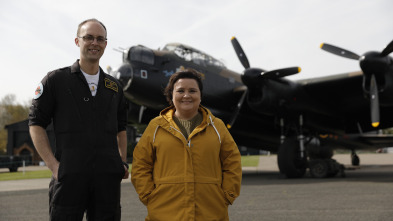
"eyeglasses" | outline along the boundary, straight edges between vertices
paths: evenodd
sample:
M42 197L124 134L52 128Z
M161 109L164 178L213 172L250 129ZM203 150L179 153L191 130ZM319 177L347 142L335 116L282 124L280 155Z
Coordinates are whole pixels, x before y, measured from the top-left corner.
M91 35L86 35L84 36L78 36L78 38L81 38L85 41L83 42L89 43L93 43L94 41L95 38L98 44L102 44L106 42L107 40L108 39L102 36L95 37Z

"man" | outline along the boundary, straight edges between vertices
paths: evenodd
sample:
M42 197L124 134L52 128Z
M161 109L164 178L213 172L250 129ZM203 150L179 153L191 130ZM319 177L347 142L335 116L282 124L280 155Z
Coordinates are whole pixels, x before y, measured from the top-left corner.
M38 152L53 174L49 187L50 215L51 220L82 220L85 212L88 220L120 220L120 184L122 179L127 179L129 175L126 160L126 136L127 108L122 89L114 78L103 72L99 65L99 61L107 45L107 34L105 26L99 21L95 19L89 19L81 23L78 27L75 43L80 49L80 58L71 66L55 70L47 74L36 89L29 116L30 133L34 144ZM53 155L45 129L53 121L56 139L56 150Z

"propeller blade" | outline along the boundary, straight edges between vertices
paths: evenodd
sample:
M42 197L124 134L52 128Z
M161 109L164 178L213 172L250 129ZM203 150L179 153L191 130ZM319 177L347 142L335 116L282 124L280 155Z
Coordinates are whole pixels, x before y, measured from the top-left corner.
M265 72L264 71L263 69L257 68L249 68L247 69L246 69L241 77L242 82L248 87L252 87L256 86L260 84L259 79L263 79L263 77L261 77L261 73Z
M350 59L359 60L360 56L350 51L325 43L322 43L320 46L320 48L326 51L342 57L348 58Z
M379 106L378 89L376 81L375 75L372 75L370 83L370 100L371 116L372 126L374 127L378 127L380 122L379 112Z
M245 69L251 68L248 60L242 48L239 43L235 37L232 37L231 42L240 61Z
M245 90L242 95L240 99L232 116L228 124L227 123L227 128L230 129L233 125L235 122L245 99L246 95L248 91L249 90Z
M391 41L385 48L382 52L381 54L382 56L386 56L390 54L392 51L393 53L393 41Z
M296 74L302 71L300 67L288 67L290 68L286 68L274 70L266 72L262 72L261 74L264 78L275 79L276 79L292 75Z
M146 107L145 106L141 106L139 112L138 122L141 123L142 121L143 113L146 109Z

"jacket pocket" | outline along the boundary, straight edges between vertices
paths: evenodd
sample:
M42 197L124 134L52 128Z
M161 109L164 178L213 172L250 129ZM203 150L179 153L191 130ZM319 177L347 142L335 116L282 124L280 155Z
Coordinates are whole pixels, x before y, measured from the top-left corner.
M147 204L149 204L149 203L156 195L158 191L158 188L162 185L160 184L156 185L155 187L149 195L148 194L147 200Z
M220 192L220 194L222 197L223 202L227 205L229 205L228 200L227 200L223 189L222 189L220 185L216 184L217 187L219 192Z

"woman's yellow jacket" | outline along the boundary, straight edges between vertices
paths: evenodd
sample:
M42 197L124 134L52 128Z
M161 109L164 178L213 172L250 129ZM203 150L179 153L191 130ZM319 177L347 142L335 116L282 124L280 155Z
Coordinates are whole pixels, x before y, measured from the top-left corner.
M203 116L203 122L193 130L187 140L173 120L174 107L170 107L162 111L159 116L150 122L134 151L131 175L131 180L142 203L147 206L148 214L145 220L228 220L228 206L239 196L242 176L241 157L237 146L222 120L214 117L208 109L200 106L199 111Z

